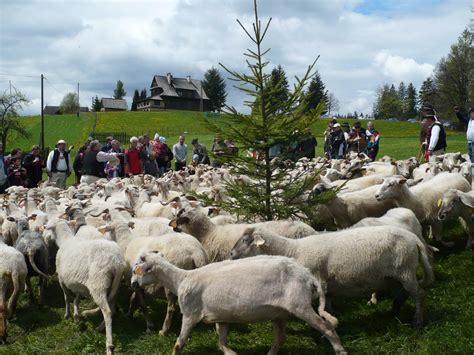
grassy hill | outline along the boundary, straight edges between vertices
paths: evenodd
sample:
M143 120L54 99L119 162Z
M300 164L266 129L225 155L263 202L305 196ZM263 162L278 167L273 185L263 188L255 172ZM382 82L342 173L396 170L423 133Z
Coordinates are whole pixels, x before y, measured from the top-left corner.
M207 130L202 118L204 114L197 112L175 111L167 112L124 112L84 113L78 118L74 115L45 116L45 145L52 148L58 139L63 139L77 147L90 135L94 128L96 132L124 132L130 135L140 135L147 132L153 136L156 132L166 137L170 145L174 144L180 134L186 134L188 143L192 138L197 137L209 147L212 143L213 137ZM418 154L419 124L401 122L375 121L376 127L381 134L381 140L379 156L389 155L399 159ZM29 150L30 146L39 142L40 126L40 116L35 116L21 118L31 135L29 139L20 138L12 136L9 142L7 149L18 147ZM466 148L466 141L464 133L448 131L448 151L459 151L464 152ZM322 154L323 138L323 133L328 123L328 119L321 119L315 123L312 129L318 140L319 145L317 149L317 154ZM354 120L340 120L352 124ZM125 145L128 142L121 142Z

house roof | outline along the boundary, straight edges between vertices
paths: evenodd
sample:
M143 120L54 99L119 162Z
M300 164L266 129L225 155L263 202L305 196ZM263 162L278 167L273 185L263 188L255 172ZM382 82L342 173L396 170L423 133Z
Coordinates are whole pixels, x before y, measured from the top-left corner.
M102 107L106 109L108 108L111 109L116 109L127 110L127 103L125 99L104 98L103 98L101 100Z
M152 81L151 88L152 89L157 87L162 88L163 92L159 96L167 96L180 97L175 89L182 90L187 90L194 91L197 98L201 98L201 91L202 93L202 99L209 99L206 93L202 88L202 84L200 80L192 79L182 78L178 78L172 77L171 86L168 82L167 76L155 75Z
M43 110L43 113L46 115L52 115L61 114L60 107L58 106L45 106ZM89 108L87 107L80 107L79 112L89 112Z

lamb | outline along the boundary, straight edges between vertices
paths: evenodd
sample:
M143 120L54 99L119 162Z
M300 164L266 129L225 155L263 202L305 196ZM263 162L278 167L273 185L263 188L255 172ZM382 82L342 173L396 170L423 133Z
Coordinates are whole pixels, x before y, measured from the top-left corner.
M141 256L133 270L132 287L139 287L160 282L177 295L183 318L180 334L173 349L173 355L181 353L194 327L198 322L215 323L219 334L219 347L225 354L236 354L229 348L227 337L229 329L228 323L242 323L273 320L275 335L269 354L276 354L284 341L285 324L289 315L293 315L303 320L322 333L330 342L335 352L339 354L346 354L333 325L323 319L315 312L311 305L314 291L321 291L320 285L307 269L288 258L264 256L235 261L226 261L208 265L198 269L189 271L178 268L166 261L160 253L149 253Z
M438 208L438 200L442 197L443 193L447 191L451 188L455 188L465 192L471 190L471 187L464 177L457 173L445 172L437 175L428 181L409 188L405 185L407 180L403 177L397 176L386 178L375 194L377 201L391 201L400 207L404 207L412 210L415 214L423 227L425 237L428 231L427 227L431 225L432 234L436 241L442 242L441 238L442 222L438 220L437 216ZM449 245L447 242L443 244Z
M127 264L125 275L126 279L130 278L133 264L142 253L154 250L160 250L165 256L168 261L177 266L184 269L192 269L207 265L207 255L200 243L194 237L181 233L170 233L162 235L158 237L134 237L129 228L130 224L119 221L114 221L104 226L103 231L109 231L113 240L117 242L121 249ZM168 304L167 309L167 314L159 335L166 335L169 331L176 307L176 297L167 290L165 292ZM147 331L151 331L154 327L153 323L147 312L143 292L138 292L133 295L129 314L133 314L133 309L132 305L136 297L146 320L147 326Z
M386 279L396 280L401 283L406 293L400 293L394 301L392 311L397 314L409 294L416 300L416 310L413 323L420 325L423 319L423 302L425 293L417 281L416 272L420 257L425 275L424 285L428 285L435 279L429 260L427 248L416 235L406 230L395 227L382 226L351 229L311 236L296 240L287 239L260 228L251 228L247 229L231 251L231 258L235 259L263 254L288 256L293 258L302 265L308 268L321 283L323 290L327 290L327 295L357 296L366 292L370 293L386 285Z
M440 207L438 214L438 220L443 221L457 217L460 217L463 223L463 226L468 235L468 240L466 245L466 249L474 246L473 240L474 228L474 224L472 220L472 210L474 207L474 191L465 192L454 189L450 189L445 193L439 201Z
M216 225L204 214L198 210L189 210L187 211L180 211L177 218L173 219L169 224L177 231L182 231L191 235L198 239L201 243L206 251L210 262L221 261L227 259L233 246L240 237L246 228L250 226L249 224L238 224ZM301 222L293 221L270 221L254 224L279 233L285 237L292 238L298 238L316 233L312 228Z
M103 315L104 321L99 328L105 323L107 354L113 354L114 349L112 335L112 316L115 310L115 304L116 296L126 264L117 243L108 240L75 238L66 221L56 220L48 222L46 228L54 231L56 242L59 248L56 260L56 268L60 285L63 291L66 305L65 318L71 318L70 303L74 294L74 318L80 317L79 308L80 297L85 297L90 295L99 308ZM86 315L87 311L82 313Z
M27 274L27 266L23 256L20 252L0 241L0 344L4 344L7 339L7 319L12 316L16 308L18 298L25 285L25 281Z

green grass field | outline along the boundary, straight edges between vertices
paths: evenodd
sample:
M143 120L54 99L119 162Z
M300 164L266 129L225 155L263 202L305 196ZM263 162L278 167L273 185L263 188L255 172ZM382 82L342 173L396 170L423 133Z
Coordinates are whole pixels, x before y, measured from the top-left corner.
M379 304L370 306L366 305L367 299L333 299L335 314L339 319L338 333L348 353L363 354L472 354L474 350L474 279L473 275L474 261L473 251L464 250L466 238L458 223L451 223L444 231L447 240L455 240L456 246L451 250L442 249L435 258L436 283L427 291L425 325L419 330L410 325L415 306L411 300L403 307L401 316L397 319L389 314L390 303L394 293L380 295ZM9 345L0 346L0 354L80 354L99 354L105 351L105 335L97 333L94 328L100 323L100 318L96 317L77 323L63 319L64 309L63 295L54 277L52 284L47 291L46 306L29 305L26 295L22 295L16 315L9 325ZM196 136L209 145L212 138L199 120L199 113L98 113L97 131L125 131L135 134L157 131L164 135L169 128L169 141L174 142L178 135L177 131L187 131L188 141ZM157 333L147 334L142 316L138 313L131 319L125 318L123 310L127 308L127 291L121 290L119 301L119 312L114 320L114 342L118 353L137 354L169 354L179 332L181 317L176 317L173 323L172 334L168 337L160 337ZM375 122L382 136L380 156L386 154L399 158L418 155L418 125L407 123ZM331 354L332 350L328 342L317 332L302 322L292 319L287 326L287 340L280 354ZM240 354L265 354L271 345L272 331L270 323L244 325L232 325L230 336L230 346ZM94 124L93 114L83 115L80 122L73 116L46 117L47 142L50 146L58 138L64 138L76 145L87 137ZM188 354L219 354L216 334L212 325L199 324L184 351ZM465 151L465 137L463 133L450 132L448 139L449 151ZM152 299L151 306L153 318L157 326L161 326L166 308L164 301ZM328 122L321 120L313 128L322 146L321 134ZM39 135L37 118L26 118L30 124L32 133ZM33 141L19 140L12 144L27 148ZM92 308L91 302L83 302L82 308Z

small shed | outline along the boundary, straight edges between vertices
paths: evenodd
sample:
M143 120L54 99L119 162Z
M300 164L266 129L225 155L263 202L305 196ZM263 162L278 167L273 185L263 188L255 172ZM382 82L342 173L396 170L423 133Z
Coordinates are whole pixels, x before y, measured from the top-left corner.
M125 99L104 98L102 98L101 101L101 111L105 112L112 111L126 111L128 108L127 103Z

